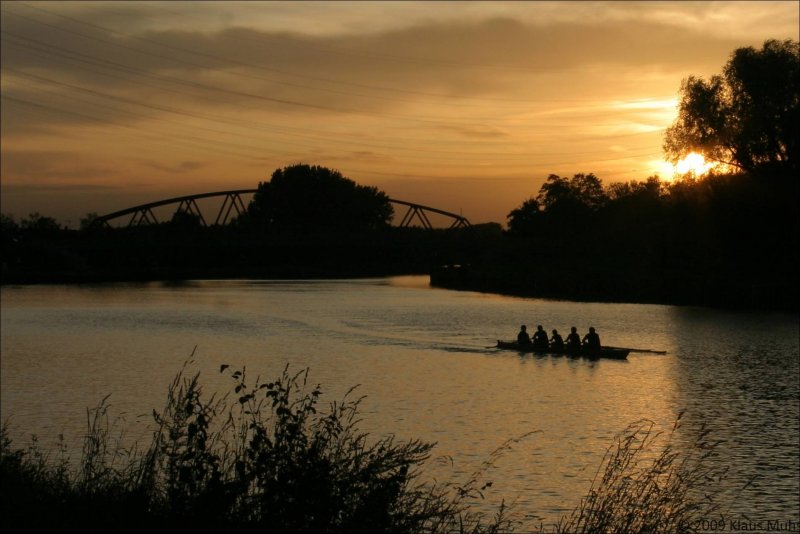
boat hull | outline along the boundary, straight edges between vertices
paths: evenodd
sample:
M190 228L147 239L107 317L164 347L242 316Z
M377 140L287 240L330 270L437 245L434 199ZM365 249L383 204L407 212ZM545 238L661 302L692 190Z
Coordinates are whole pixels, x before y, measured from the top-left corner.
M623 349L613 349L602 346L599 352L587 353L583 351L575 353L565 350L560 350L549 348L539 348L532 345L520 347L516 341L505 341L497 340L497 349L510 350L525 353L531 353L543 355L560 355L593 359L609 359L626 360L630 351Z

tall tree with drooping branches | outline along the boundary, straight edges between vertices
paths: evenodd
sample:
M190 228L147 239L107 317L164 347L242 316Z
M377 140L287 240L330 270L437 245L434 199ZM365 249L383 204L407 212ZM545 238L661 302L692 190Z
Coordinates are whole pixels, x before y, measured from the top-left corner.
M800 166L800 42L789 40L767 40L760 50L750 47L737 48L732 54L722 73L707 80L693 75L683 81L680 92L679 116L666 133L663 147L668 159L676 162L692 152L700 153L707 159L756 175L797 177Z

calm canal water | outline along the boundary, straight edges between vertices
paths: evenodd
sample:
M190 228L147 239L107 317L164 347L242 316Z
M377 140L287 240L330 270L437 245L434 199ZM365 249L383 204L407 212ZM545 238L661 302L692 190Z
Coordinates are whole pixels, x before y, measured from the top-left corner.
M632 422L646 417L666 429L683 409L688 423L706 422L713 438L723 440L717 461L731 468L722 486L730 519L800 521L800 355L797 314L747 313L672 306L584 303L524 299L428 288L426 276L352 281L201 281L175 285L155 283L88 286L27 286L2 287L2 416L19 446L35 432L43 446L53 445L59 432L75 445L86 426L86 411L106 396L129 436L145 436L150 412L163 406L168 384L196 346L193 369L200 372L206 391L224 391L228 384L218 372L221 363L246 367L250 376L277 377L288 362L294 371L310 367L310 382L321 384L327 401L339 399L352 385L367 398L362 402L363 431L438 442L435 457L452 457L453 463L432 461L424 473L440 480L463 481L505 441L533 430L540 431L514 445L482 479L494 482L486 492L487 503L512 502L520 515L549 526L579 503L614 436ZM594 325L607 345L667 350L667 355L631 354L627 362L604 360L595 362L503 352L490 348L498 338L514 338L521 323L566 331L575 324L581 333Z

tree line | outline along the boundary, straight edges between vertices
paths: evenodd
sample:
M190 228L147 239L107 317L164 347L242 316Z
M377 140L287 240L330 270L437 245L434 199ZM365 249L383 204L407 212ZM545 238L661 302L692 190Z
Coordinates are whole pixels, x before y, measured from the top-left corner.
M674 181L661 181L656 175L642 182L613 183L606 187L594 174L577 174L570 178L551 175L535 196L510 213L503 244L459 268L440 266L431 277L436 285L551 298L712 305L730 307L761 307L791 309L797 307L798 229L797 181L789 178L766 180L751 174L713 174L700 178L690 176Z
M442 267L433 274L433 281L439 285L557 298L615 300L797 309L798 229L798 189L800 150L800 45L795 41L767 40L761 49L746 47L735 50L721 73L706 80L692 75L682 83L678 117L665 134L663 151L674 164L694 151L720 165L703 178L689 174L670 182L654 176L644 181L604 185L595 174L576 174L570 178L550 175L537 193L508 214L507 242L465 268Z
M391 225L394 213L388 195L374 187L360 185L334 170L319 166L297 164L275 170L270 180L260 183L245 212L228 225L204 226L197 213L177 211L168 222L116 229L98 223L96 214L90 214L81 221L81 230L64 229L54 219L35 213L18 222L7 216L2 217L0 229L3 250L2 283L87 282L133 280L182 280L196 278L326 278L380 276L399 274L428 274L433 265L466 255L464 248L485 241L488 227L490 236L500 236L500 224L454 231L395 227Z
M671 181L652 176L644 180L605 184L593 173L578 173L569 178L550 174L538 192L508 214L506 231L498 223L448 230L391 227L394 212L387 195L376 188L360 185L335 170L301 163L275 170L268 181L262 182L245 212L229 226L204 227L195 213L179 212L169 222L137 228L104 228L92 223L95 213L81 220L82 231L66 230L51 218L36 213L18 222L4 215L0 220L3 283L58 281L149 280L230 277L345 277L429 273L434 285L541 297L797 309L798 229L798 174L800 107L800 50L796 41L767 41L759 51L751 47L736 49L721 74L706 80L691 76L682 83L678 118L665 134L664 152L674 163L694 151L721 165L706 176L687 175Z

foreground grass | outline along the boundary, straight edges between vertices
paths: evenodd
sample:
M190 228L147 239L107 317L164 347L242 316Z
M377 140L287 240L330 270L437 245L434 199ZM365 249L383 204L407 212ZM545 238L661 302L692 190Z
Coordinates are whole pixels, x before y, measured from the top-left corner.
M468 504L482 498L481 470L463 484L421 482L419 469L429 458L435 444L414 440L399 443L391 436L373 439L357 430L360 398L352 398L353 391L319 412L320 386L308 388L308 370L291 376L286 369L274 382L249 381L245 373L223 365L220 370L233 380L229 396L204 398L198 375L187 376L185 366L169 387L165 409L152 412L156 426L149 447L142 451L120 448L112 438L105 399L89 416L82 454L77 466L70 465L63 444L52 457L44 454L34 439L26 449L14 449L3 424L0 448L0 510L4 532L58 531L63 532L232 532L247 529L281 533L486 533L541 530L541 526L524 525L510 518L503 503L489 517ZM691 531L696 519L707 518L717 510L712 498L701 491L705 482L720 476L704 462L715 450L701 431L691 448L674 449L672 442L681 417L667 436L653 431L653 424L642 420L623 432L609 450L587 495L572 514L555 525L554 532L644 532ZM496 457L510 448L512 439L499 448L483 466L488 469Z

